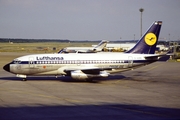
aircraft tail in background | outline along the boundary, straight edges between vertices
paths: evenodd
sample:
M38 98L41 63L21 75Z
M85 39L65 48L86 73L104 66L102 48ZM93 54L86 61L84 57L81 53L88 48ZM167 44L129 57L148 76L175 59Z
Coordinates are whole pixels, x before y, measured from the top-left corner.
M98 45L93 48L94 51L102 51L103 48L106 47L106 46L109 41L105 40L102 40Z

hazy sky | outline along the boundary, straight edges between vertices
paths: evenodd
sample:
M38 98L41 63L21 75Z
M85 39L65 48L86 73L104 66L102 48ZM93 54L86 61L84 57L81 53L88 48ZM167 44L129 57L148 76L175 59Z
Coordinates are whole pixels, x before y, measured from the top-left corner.
M124 40L130 40L134 39L135 34L135 39L139 39L140 35L140 14L139 9L144 7L143 18L143 33L147 30L152 23L157 20L162 20L163 23L160 35L161 40L163 38L167 40L171 39L175 40L180 39L180 0L0 0L0 38L20 38L37 39L41 38L46 39L58 39L81 40L100 40L104 39L109 40L119 40L120 38Z

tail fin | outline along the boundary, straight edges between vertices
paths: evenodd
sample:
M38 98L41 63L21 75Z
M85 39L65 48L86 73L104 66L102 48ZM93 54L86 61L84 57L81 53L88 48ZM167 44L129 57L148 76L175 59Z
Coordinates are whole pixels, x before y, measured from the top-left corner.
M154 54L155 52L158 39L159 35L161 29L162 21L155 21L150 27L147 31L141 38L133 48L126 52L127 53L134 53L149 54Z
M102 51L103 48L107 45L108 41L106 40L102 40L98 45L93 48L94 51Z

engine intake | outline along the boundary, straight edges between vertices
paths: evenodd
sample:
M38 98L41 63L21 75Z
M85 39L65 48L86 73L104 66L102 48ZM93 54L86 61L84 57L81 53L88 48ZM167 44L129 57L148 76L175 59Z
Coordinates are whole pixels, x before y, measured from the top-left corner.
M104 71L100 71L100 73L98 74L86 74L80 70L75 70L77 71L71 71L71 77L76 80L85 80L94 78L103 77L108 77L108 73Z

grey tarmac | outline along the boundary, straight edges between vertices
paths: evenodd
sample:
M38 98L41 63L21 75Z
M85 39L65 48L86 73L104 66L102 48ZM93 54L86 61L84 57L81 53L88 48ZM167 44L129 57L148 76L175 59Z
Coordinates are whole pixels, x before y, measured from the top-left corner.
M68 77L43 76L41 77L33 76L29 76L26 81L21 81L21 79L10 73L8 73L2 69L2 64L6 63L9 61L1 59L0 80L0 120L9 119L41 119L45 120L52 119L58 119L89 120L97 120L101 119L105 120L112 119L131 120L129 119L140 120L152 120L156 119L163 120L180 119L180 63L176 62L158 62L136 69L129 71L116 74L104 79L96 79L92 82L75 81Z

